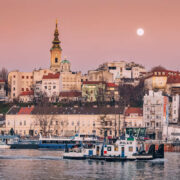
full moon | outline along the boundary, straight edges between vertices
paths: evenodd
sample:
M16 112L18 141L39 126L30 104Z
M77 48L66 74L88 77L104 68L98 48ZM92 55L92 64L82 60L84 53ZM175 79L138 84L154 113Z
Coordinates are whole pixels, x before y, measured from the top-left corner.
M143 36L144 34L144 29L140 28L138 28L136 32L138 36Z

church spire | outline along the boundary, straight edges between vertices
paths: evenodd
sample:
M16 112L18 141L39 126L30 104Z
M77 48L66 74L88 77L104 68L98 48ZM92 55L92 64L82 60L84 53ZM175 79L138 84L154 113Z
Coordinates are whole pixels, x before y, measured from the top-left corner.
M60 44L59 36L58 27L58 23L56 18L56 26L54 34L54 40L51 42L53 43L52 50L53 48L57 48L61 49Z

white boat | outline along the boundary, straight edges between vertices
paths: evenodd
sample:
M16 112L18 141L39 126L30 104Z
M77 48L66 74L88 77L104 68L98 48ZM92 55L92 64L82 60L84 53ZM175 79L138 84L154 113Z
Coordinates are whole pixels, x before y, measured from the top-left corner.
M84 147L79 148L79 151L70 151L66 150L66 152L64 152L63 157L65 159L90 159L99 160L114 161L133 160L150 160L154 158L155 158L155 147L154 145L150 146L148 153L144 153L146 152L141 148L139 146L141 145L142 148L142 144L139 145L139 144L135 137L125 136L118 139L114 142L116 143L109 144L105 143L96 143L92 148L88 148Z
M80 145L86 144L90 144L95 143L99 140L98 139L95 135L81 135L76 134L75 136L71 137L42 137L40 134L39 143L39 148L44 149L59 149L72 148L77 145L82 144Z
M0 142L0 149L9 149L10 147L10 145L7 145L5 142L1 141Z

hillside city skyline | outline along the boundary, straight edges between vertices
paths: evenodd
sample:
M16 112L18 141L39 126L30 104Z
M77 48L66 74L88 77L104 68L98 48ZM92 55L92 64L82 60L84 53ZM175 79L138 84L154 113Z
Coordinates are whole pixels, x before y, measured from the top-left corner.
M71 6L64 0L51 3L42 1L28 1L16 0L12 2L6 1L1 4L0 11L0 23L1 27L0 32L1 43L0 41L1 52L0 56L1 62L1 66L6 68L10 71L17 69L21 71L30 72L35 68L49 68L50 50L55 20L57 18L59 22L59 28L61 44L63 51L63 56L67 56L67 59L71 61L73 71L81 71L85 73L89 70L97 68L99 64L106 62L117 61L123 60L129 62L133 61L144 66L148 70L155 66L160 65L176 71L179 70L179 33L180 24L178 20L179 14L178 6L180 2L179 1L169 4L167 0L163 1L158 0L153 3L140 0L134 2L128 1L124 2L115 0L111 2L105 1L94 1L84 2L79 0L75 3L71 1ZM141 37L137 36L136 31L139 28L143 28L145 32ZM8 14L5 8L9 9Z

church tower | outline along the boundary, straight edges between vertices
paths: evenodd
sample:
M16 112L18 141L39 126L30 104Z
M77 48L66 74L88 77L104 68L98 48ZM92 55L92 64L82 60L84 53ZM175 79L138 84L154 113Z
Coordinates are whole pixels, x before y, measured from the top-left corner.
M54 34L54 40L52 42L53 45L51 49L50 48L51 56L51 64L50 69L56 72L59 72L60 71L61 57L62 50L60 46L60 42L59 37L58 27L57 20L56 21L56 26Z

